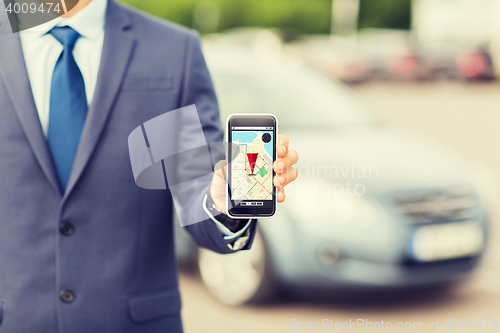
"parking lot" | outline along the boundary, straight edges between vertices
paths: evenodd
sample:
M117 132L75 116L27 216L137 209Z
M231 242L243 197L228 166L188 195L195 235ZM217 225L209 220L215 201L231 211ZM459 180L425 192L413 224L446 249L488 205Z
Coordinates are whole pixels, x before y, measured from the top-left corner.
M293 323L303 323L305 328L308 322L321 322L325 319L334 323L362 320L374 323L390 322L395 330L398 322L422 322L422 331L437 331L429 328L429 323L438 321L439 331L453 331L453 319L464 320L467 328L460 331L496 331L492 326L495 320L500 321L498 310L500 306L500 238L497 218L494 218L487 252L482 264L471 279L448 290L437 290L425 293L409 293L381 300L372 298L353 301L305 298L282 301L261 307L229 307L216 302L206 291L196 274L181 272L180 283L183 302L183 314L185 330L189 333L208 332L292 332ZM468 161L487 170L496 186L500 189L500 132L498 128L500 121L500 84L426 83L373 83L351 87L372 106L374 113L389 125L419 133L444 146ZM471 318L474 322L474 329L469 329ZM486 319L492 319L486 330ZM476 325L483 319L481 329ZM449 318L449 329L444 326Z

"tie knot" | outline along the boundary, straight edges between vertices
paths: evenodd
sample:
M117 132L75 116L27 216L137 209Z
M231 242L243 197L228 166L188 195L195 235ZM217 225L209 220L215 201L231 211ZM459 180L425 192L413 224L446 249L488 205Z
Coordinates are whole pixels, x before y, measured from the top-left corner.
M73 47L80 36L78 32L68 26L63 26L65 27L57 27L53 28L50 32L64 47Z

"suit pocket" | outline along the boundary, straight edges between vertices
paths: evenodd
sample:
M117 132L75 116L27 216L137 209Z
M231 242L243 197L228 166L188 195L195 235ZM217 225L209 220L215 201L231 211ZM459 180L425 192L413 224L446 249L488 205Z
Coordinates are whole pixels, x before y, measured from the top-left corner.
M181 304L180 294L178 288L175 288L167 291L151 293L129 297L129 314L133 322L140 322L147 321L181 313L180 312Z
M173 79L173 75L169 73L164 75L158 76L130 75L128 75L124 78L122 86L122 92L141 92L160 91L171 90L174 88Z

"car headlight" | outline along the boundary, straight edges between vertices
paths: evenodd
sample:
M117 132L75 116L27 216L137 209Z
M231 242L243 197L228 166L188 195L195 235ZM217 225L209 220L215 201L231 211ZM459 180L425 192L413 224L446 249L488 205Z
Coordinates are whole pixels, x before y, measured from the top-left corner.
M289 215L307 230L314 231L323 232L328 229L341 227L360 228L364 228L372 226L381 215L380 208L367 198L365 194L356 193L351 186L350 191L347 184L330 183L322 179L303 178L297 180L293 188L286 188L286 205Z

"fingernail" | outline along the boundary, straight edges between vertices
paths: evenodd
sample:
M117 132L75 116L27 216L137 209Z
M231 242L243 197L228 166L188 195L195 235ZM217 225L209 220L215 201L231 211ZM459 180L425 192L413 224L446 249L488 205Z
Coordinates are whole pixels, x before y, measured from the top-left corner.
M282 186L285 182L285 181L284 177L278 177L278 179L281 185L282 183Z
M286 153L287 151L286 147L283 145L282 144L281 149L284 150L282 151Z
M283 171L283 170L285 166L284 162L278 162L276 165L279 170Z

